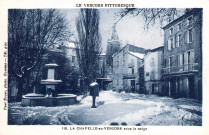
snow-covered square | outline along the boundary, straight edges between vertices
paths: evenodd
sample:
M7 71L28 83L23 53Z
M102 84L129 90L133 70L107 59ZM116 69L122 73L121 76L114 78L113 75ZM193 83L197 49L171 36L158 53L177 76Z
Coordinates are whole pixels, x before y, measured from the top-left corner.
M82 99L82 96L78 96L77 98L79 102L74 105L65 106L49 107L43 107L39 106L35 107L23 107L18 103L10 103L8 113L8 124L15 125L80 125L113 125L126 126L124 125L133 126L148 126L152 125L159 126L202 126L202 104L198 102L198 100L193 99L189 99L183 98L175 99L168 97L162 97L154 95L148 95L122 92L120 93L110 90L108 91L101 91L100 96L96 98L96 104L97 108L91 108L92 102L92 97L88 96Z

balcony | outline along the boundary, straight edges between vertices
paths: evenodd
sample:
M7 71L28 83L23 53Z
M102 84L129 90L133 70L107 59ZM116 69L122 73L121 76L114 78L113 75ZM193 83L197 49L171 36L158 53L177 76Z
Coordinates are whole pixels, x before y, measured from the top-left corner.
M162 68L162 74L172 74L179 73L194 72L198 72L198 63L192 63L194 64L190 64L179 66L164 68Z
M128 73L124 73L123 76L124 79L135 79L136 78L136 74Z

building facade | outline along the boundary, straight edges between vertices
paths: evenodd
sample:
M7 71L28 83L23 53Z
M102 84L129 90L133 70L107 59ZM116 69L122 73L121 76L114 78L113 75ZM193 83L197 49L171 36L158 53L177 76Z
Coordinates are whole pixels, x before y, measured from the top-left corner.
M123 47L123 48L113 55L113 90L120 91L132 92L136 92L138 93L140 92L139 79L139 73L141 66L143 69L143 60L145 52L145 49L143 48L128 44L127 45Z
M163 26L164 32L164 66L162 70L162 75L164 82L164 86L163 91L164 95L176 98L182 97L191 98L202 99L202 9L192 9L184 14L184 15L175 20L164 27Z
M154 94L161 95L162 86L161 71L163 64L163 54L164 46L162 46L151 50L147 50L144 59L144 79L145 87L144 94Z
M99 85L99 89L102 90L106 90L110 89L109 86L109 85L112 81L112 78L108 78L107 76L107 72L106 67L107 67L106 62L106 55L107 54L103 53L99 55L99 65L98 72L97 81Z

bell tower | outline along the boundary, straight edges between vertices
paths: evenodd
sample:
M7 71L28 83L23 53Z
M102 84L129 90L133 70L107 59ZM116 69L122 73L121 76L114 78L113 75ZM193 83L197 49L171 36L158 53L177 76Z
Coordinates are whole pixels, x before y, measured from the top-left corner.
M112 55L119 51L121 48L120 49L121 45L121 39L120 41L116 30L116 23L115 23L112 28L112 34L108 40L107 41L106 58L107 56L106 60L107 66L107 77L112 77L112 73L113 61Z

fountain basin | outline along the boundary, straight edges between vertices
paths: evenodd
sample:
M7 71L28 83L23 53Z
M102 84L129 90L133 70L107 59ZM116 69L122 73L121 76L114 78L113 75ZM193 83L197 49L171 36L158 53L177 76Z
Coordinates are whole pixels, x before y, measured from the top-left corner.
M58 84L62 82L61 80L47 79L45 80L41 80L41 84L45 84L48 85L55 84L53 85Z
M60 106L71 105L77 103L77 96L73 94L58 94L57 97L45 97L44 95L40 94L27 94L22 97L22 100L21 105L24 106Z

